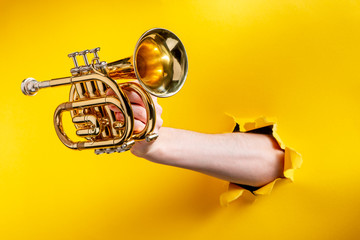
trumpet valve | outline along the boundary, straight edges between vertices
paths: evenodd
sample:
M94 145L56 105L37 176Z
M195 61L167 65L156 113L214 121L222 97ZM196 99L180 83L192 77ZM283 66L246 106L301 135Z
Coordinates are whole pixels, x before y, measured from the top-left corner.
M75 67L70 70L71 74L74 76L76 76L80 74L80 70L77 60L77 58L76 58L79 54L79 52L74 52L69 54L68 53L68 57L73 59L73 60Z
M84 51L80 51L79 54L79 55L83 56L84 62L86 66L89 66L89 61L88 63L87 54L91 51L87 50L82 50Z
M100 47L99 47L89 50L89 52L94 54L93 62L94 61L96 61L97 64L100 64L99 56L98 55L98 51L100 51Z
M93 53L94 57L92 60L92 64L94 65L95 69L100 70L106 66L107 64L106 62L102 61L101 62L98 54L99 50L100 52L100 47L95 48L88 51L91 53Z
M89 66L80 66L79 68L79 72L82 74L89 74L91 71L91 67Z
M91 68L88 60L87 55L90 51L88 50L82 50L84 51L80 51L79 54L81 56L83 56L83 61L84 59L85 66L81 66L80 68L80 72L83 74L87 74L91 72Z
M73 75L71 76L76 76L80 75L80 71L81 72L79 67L74 67L76 68L72 68L70 71L70 73Z
M79 52L74 52L69 54L68 53L68 57L73 59L73 60L75 67L79 67L76 57L77 56L79 55Z

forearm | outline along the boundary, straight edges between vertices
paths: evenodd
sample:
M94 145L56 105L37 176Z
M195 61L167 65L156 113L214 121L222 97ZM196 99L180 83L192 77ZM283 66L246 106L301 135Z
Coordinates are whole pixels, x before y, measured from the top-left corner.
M170 165L193 170L236 183L244 184L254 186L262 186L278 177L282 176L284 152L279 148L272 136L260 134L242 133L216 134L206 134L183 130L163 127L159 132L159 138L144 152L137 151L136 144L132 150L135 155L142 157L154 162Z

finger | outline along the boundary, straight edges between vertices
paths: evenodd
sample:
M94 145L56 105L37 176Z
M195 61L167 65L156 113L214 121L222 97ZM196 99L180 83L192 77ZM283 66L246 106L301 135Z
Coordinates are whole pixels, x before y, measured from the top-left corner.
M139 133L140 132L144 129L145 125L144 123L138 120L135 120L134 123L134 131L135 133Z
M139 94L136 92L132 90L122 89L122 90L127 96L130 102L133 103L141 105L145 105L144 104ZM106 91L106 95L110 96L114 96L115 94L115 92L111 89L110 88Z
M147 115L146 110L142 107L137 105L133 105L132 108L135 121L136 120L140 121L144 123L146 123L147 119ZM115 114L116 120L121 121L125 120L123 115L122 112L115 112Z
M161 127L163 123L163 121L161 117L159 117L156 119L156 123L155 127L154 132L158 132Z
M137 104L143 106L144 106L144 101L143 103L142 99L138 93L134 91L123 90L125 94L126 94L128 98L132 105L133 104Z
M159 104L157 100L158 98L154 96L151 95L151 97L153 101L155 108L157 114L160 115L161 115L163 110L162 109L161 105Z
M110 108L109 109L116 113L119 112L121 112L119 108L118 109L115 105L111 104L108 104L110 105L106 105Z
M115 93L111 88L107 89L106 94L106 95L111 96L115 95Z
M156 103L155 106L156 113L157 115L161 115L163 111L162 107L160 107L162 106Z
M122 113L120 112L115 112L115 117L117 121L123 121L124 119L124 117Z
M110 110L114 111L116 113L121 112L120 109L118 109L115 105L111 104L108 105L108 106ZM109 96L115 96L115 92L110 88L108 90L107 88L106 95Z
M154 103L157 103L157 97L156 97L152 95L150 95Z
M147 113L145 108L141 106L137 105L132 105L132 108L135 121L136 120L138 120L144 123L146 123L147 119Z
M139 116L139 120L145 122L147 117L146 115L146 111L144 107L142 106L136 105L132 105L133 110L136 109L136 113L135 112L134 115L136 114L136 115L137 118L139 114L140 115L142 116ZM114 115L118 114L120 116L122 116L122 112L115 106L111 104L109 105L108 105L110 110L111 110L116 114ZM155 108L157 117L158 117L162 114L163 110L161 106L159 104L155 104ZM143 110L138 110L138 108L143 108Z
M145 123L141 122L143 121L137 120L135 118L134 123L134 132L137 133L141 132L144 128L145 127ZM116 113L116 120L119 121L123 121L124 119L123 115L120 113Z

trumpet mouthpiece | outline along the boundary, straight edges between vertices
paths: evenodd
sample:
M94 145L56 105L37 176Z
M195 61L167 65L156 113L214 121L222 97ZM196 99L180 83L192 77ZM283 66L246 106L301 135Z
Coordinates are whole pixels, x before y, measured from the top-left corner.
M33 78L28 78L24 80L23 80L21 84L21 91L22 91L24 95L31 96L35 95L39 89L39 82L37 81Z

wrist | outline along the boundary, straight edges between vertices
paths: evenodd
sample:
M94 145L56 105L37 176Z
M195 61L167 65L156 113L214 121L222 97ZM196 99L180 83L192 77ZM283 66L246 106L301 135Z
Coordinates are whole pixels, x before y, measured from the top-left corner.
M133 154L138 157L146 159L153 162L158 162L159 157L161 159L163 154L161 150L163 146L162 140L164 137L160 128L159 133L159 137L155 140L151 142L146 142L145 140L136 142L134 146L131 149L132 154Z

